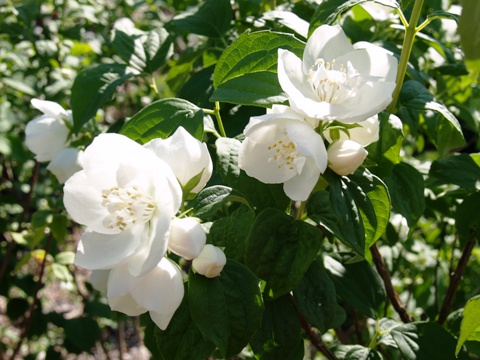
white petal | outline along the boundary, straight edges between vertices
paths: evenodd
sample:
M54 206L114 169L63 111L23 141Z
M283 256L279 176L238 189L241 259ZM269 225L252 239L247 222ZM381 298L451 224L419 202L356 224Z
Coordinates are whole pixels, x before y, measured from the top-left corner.
M176 218L171 221L170 232L168 243L169 250L182 257L187 260L191 260L199 255L206 242L206 236L205 231L197 219L190 217L186 218Z
M114 298L108 298L108 302L111 309L125 314L129 316L137 316L142 314L146 312L147 310L136 302L134 298L129 294L120 297Z
M75 264L88 269L107 269L112 268L126 261L137 249L139 245L146 241L146 231L143 230L144 225L139 225L133 227L118 234L107 235L94 232L87 230L82 236L80 240L75 258Z
M192 261L192 267L196 272L209 278L213 278L219 276L224 267L226 263L226 257L224 253L221 249L210 244L206 244L203 249L199 256Z
M89 280L93 287L95 289L99 291L104 295L108 294L107 293L108 285L108 281L110 273L111 270L92 270Z
M278 67L277 65L278 78L280 85L291 101L291 99L296 99L311 98L313 95L310 85L307 80L308 71L306 74L302 71L302 61L293 53L287 50L279 49L278 52Z
M291 199L295 201L303 201L307 200L311 192L315 186L320 176L321 172L319 168L314 164L312 159L308 159L301 174L289 180L284 183L284 191L287 196Z
M162 258L158 265L149 273L137 279L137 284L132 292L132 295L136 302L150 311L157 314L151 320L158 321L157 325L164 330L167 326L171 318L180 305L184 295L184 286L182 273L176 264L173 264L168 258Z
M295 145L299 152L304 155L313 159L314 161L313 165L317 167L322 172L327 168L327 152L322 137L313 130L309 125L302 123L298 123L292 122L287 128L287 133L289 137Z
M290 11L273 10L264 13L262 17L268 20L273 20L277 21L281 24L293 30L297 33L305 38L308 38L308 33L309 23Z
M171 221L171 217L160 209L157 210L159 214L152 219L150 229L144 235L149 237L141 245L130 259L128 265L130 273L134 276L142 276L154 269L166 253L168 244L169 230Z
M384 49L374 45L365 49L358 49L337 58L336 63L337 65L342 64L346 65L349 60L355 69L362 75L367 75L380 78L386 81L395 81L398 63L397 59Z
M325 62L330 62L340 56L353 50L353 46L352 45L344 33L340 26L336 25L332 26L326 25L322 25L315 30L307 41L303 56L303 72L307 75L310 68L314 64L316 60L321 58L325 60Z
M75 173L83 169L83 151L78 151L78 149L72 148L65 148L61 150L49 164L46 168L55 175L60 183L63 183Z
M340 140L331 144L328 150L329 167L338 174L344 176L351 174L363 163L368 153L361 145L351 140Z
M41 112L49 117L59 119L61 116L66 114L66 112L63 108L63 107L56 103L55 102L37 99L31 99L31 104L37 109L41 111Z
M134 277L129 271L128 264L123 264L118 266L111 270L108 280L107 295L110 298L119 298L131 293L132 291L138 283L138 278Z

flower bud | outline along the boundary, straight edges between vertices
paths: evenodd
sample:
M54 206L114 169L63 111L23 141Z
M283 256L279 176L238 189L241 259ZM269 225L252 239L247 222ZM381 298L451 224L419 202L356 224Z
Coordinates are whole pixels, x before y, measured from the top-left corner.
M206 235L204 229L196 219L191 217L186 218L174 218L171 223L170 228L169 241L168 246L171 251L187 260L191 260L195 258L199 255L206 243Z
M368 153L359 143L351 140L339 140L330 145L327 151L328 155L329 167L339 175L348 175L354 172L364 161Z
M36 108L45 114L36 118L29 122L25 129L25 143L28 149L34 153L37 161L41 162L50 161L66 146L69 130L64 121L69 117L69 113L63 109L60 105L50 101L44 101L36 99L32 99L31 103Z
M172 168L174 174L185 192L197 194L206 184L212 175L213 168L213 164L209 153L206 144L198 140L188 133L183 127L179 127L172 136L166 139L154 139L143 146L152 151Z
M199 256L194 259L192 263L192 267L196 272L209 278L213 278L219 275L226 263L226 257L224 253L221 249L210 244L206 244L199 255Z
M62 184L76 172L82 170L83 166L83 151L80 151L74 148L65 148L61 150L49 164L46 168L55 175L60 183Z

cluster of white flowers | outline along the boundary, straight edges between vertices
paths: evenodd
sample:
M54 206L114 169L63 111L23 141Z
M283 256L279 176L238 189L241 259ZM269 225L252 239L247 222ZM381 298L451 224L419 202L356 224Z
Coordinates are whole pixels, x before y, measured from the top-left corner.
M265 115L251 118L244 131L245 139L241 146L239 154L239 166L249 175L265 183L283 183L285 192L292 200L306 201L327 166L340 175L352 174L365 160L368 152L363 148L378 139L378 113L386 108L392 99L397 69L397 60L391 53L376 45L365 43L351 44L340 26L322 25L314 31L307 41L302 60L288 50L278 49L278 77L280 85L288 98L290 107L275 105ZM324 139L329 143L327 149Z
M28 123L25 130L25 142L28 149L34 153L37 161L42 162L49 162L47 169L55 175L60 183L64 183L72 174L82 169L83 157L83 152L76 148L70 147L69 132L70 134L69 126L72 121L71 111L65 111L58 103L36 99L32 99L31 103L36 109L40 110L43 114Z
M155 323L162 329L166 328L184 296L183 273L180 267L166 256L170 251L187 260L193 260L192 265L196 272L209 277L217 277L226 263L226 257L222 250L206 243L205 231L197 219L190 217L176 217L181 209L183 200L190 194L196 194L204 187L212 175L213 165L206 145L193 137L183 127L179 127L169 139L154 139L143 146L120 134L103 134L96 137L84 153L84 168L69 179L64 185L64 204L71 217L77 222L88 226L79 243L75 260L76 264L92 270L92 282L97 289L105 291L110 307L114 310L133 316L148 312ZM211 255L212 250L216 256Z

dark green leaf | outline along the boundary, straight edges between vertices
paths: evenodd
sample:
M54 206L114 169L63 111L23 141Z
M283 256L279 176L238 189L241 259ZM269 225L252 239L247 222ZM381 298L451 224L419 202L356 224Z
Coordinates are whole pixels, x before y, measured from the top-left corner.
M274 300L265 303L265 309L262 318L262 325L255 335L250 344L257 357L263 360L283 360L303 359L303 353L297 354L298 343L301 341L301 326L297 312L290 295L286 295Z
M391 198L393 209L398 213L405 217L409 226L413 226L424 212L425 205L424 190L424 183L423 176L412 166L406 163L399 163L394 168L391 175L385 179Z
M61 214L54 214L51 222L49 226L49 227L52 232L53 236L58 243L61 244L65 242L66 235L69 222L68 218L65 215Z
M82 351L88 351L95 346L95 344L100 335L100 330L97 322L93 319L89 317L77 317L79 318L66 319L64 323L64 328L66 339L72 343L75 347Z
M257 276L266 281L264 296L269 299L275 299L292 291L300 282L303 276L316 256L322 243L322 233L315 227L305 222L297 220L280 210L272 208L267 208L258 215L247 238L247 247L245 255L245 263Z
M146 70L151 74L158 69L167 62L172 53L173 45L173 41L172 37L170 37L168 32L163 28L159 28L151 30L147 34L147 38L143 44L145 51L147 60L146 65Z
M192 318L205 338L210 340L218 346L224 357L229 357L238 353L246 346L260 326L263 309L263 303L258 278L246 267L228 258L226 265L218 278L207 278L190 270L188 294Z
M146 56L144 48L142 44L142 40L140 35L130 35L118 29L114 29L111 34L111 45L114 50L120 57L123 60L130 66L140 71L144 71L146 67Z
M459 122L453 114L448 110L446 106L436 100L432 94L419 82L412 80L408 80L403 85L400 96L400 115L407 110L413 110L418 113L425 113L429 110L434 112L438 116L432 116L429 114L425 118L428 133L432 142L435 144L441 156L445 156L449 151L463 145L465 142Z
M183 300L180 306L176 311L167 329L163 331L156 326L154 332L157 344L157 348L163 360L199 360L207 358L211 354L215 348L215 344L205 339L197 326L193 321L190 314L190 310L188 302L188 296L184 296ZM189 289L185 289L186 294Z
M120 133L142 144L156 138L160 138L165 139L175 132L178 127L182 126L193 136L198 139L202 139L203 133L203 111L195 105L183 99L171 98L159 100L148 105L130 119L122 128Z
M173 18L172 23L175 28L180 31L185 31L196 34L203 35L208 37L219 38L223 37L230 28L233 17L233 12L231 4L229 0L207 0L196 7L188 11L181 13Z
M336 294L347 303L365 315L372 318L377 318L383 309L386 298L385 289L381 278L372 266L365 261L349 263L353 256L345 255L339 261L329 256L324 256L324 264L326 269L330 274L336 289Z
M461 4L463 8L460 18L458 31L460 35L460 42L465 55L466 65L473 74L473 78L476 80L480 71L480 28L478 24L480 20L480 3L476 0L462 0Z
M207 241L219 247L222 247L227 257L243 263L247 237L254 219L254 215L253 211L245 207L241 207L233 212L230 216L219 219L214 222L210 228Z
M432 177L440 184L454 184L464 188L473 190L477 189L480 179L480 168L468 154L460 154L456 155L434 161L431 166L429 174Z
M459 237L462 245L471 240L475 237L480 238L480 192L476 192L464 199L464 200L457 208L455 215L455 222Z
M394 115L387 116L389 115L384 112L379 115L380 128L379 131L379 140L371 144L366 148L368 152L367 161L373 161L376 165L368 166L369 170L376 174L382 178L389 175L395 164L400 163L400 151L404 137L402 124L399 118Z
M290 34L263 31L252 33L246 32L225 50L217 63L214 74L214 82L215 90L210 100L268 107L274 103L284 102L286 98L278 82L277 71L278 48L294 51L299 57L303 52L305 44Z
M313 261L298 286L294 289L293 293L296 305L300 311L311 325L315 327L322 333L327 332L333 325L335 320L337 305L335 287L324 267L317 261Z
M198 193L194 201L190 205L194 210L195 216L202 219L206 219L214 214L228 201L237 201L249 206L248 202L240 193L233 189L222 185L216 185L211 187L205 188Z
M26 298L14 297L9 299L7 305L6 309L6 313L8 317L12 322L17 320L24 315L29 308L30 306Z
M376 350L361 346L362 345L352 345L346 353L344 358L342 359L347 360L381 360L383 359L381 355Z
M450 360L455 359L455 355L456 339L440 325L434 322L420 322L402 325L395 328L390 332L402 356L406 360ZM459 352L458 360L465 360L470 357L464 352Z
M77 133L85 123L95 116L98 109L111 99L117 87L125 82L129 78L136 75L135 71L125 65L117 64L101 64L86 69L80 72L77 76L72 87L71 104L73 117L74 129Z
M367 0L325 0L320 3L312 17L310 21L309 35L319 26L325 24L332 25L337 19L340 15L344 13L350 9L355 5L367 2ZM390 7L395 8L399 8L399 4L393 0L375 0L374 2Z

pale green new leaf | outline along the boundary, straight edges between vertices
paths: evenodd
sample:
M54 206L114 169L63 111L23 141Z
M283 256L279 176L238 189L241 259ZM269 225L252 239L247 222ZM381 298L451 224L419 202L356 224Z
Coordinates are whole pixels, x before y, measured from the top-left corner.
M477 295L469 300L465 306L463 313L463 319L461 324L460 333L456 347L455 354L457 356L462 346L467 340L471 340L480 341L480 295Z

